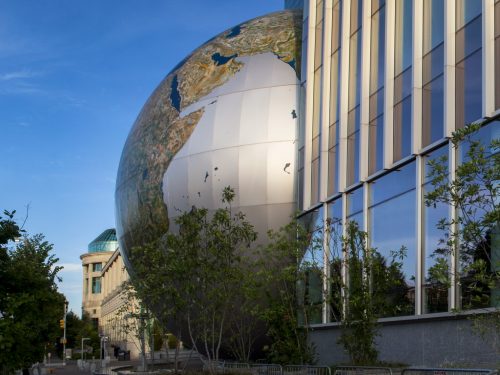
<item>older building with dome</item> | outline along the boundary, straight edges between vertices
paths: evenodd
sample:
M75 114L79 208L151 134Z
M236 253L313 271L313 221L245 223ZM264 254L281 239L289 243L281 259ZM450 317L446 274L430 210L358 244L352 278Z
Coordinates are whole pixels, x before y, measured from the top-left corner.
M89 244L87 253L81 255L80 258L82 262L83 272L83 276L82 313L88 314L94 323L96 327L99 327L99 322L101 315L101 305L103 298L103 288L102 271L104 266L118 248L118 244L116 234L116 230L113 228L104 231Z

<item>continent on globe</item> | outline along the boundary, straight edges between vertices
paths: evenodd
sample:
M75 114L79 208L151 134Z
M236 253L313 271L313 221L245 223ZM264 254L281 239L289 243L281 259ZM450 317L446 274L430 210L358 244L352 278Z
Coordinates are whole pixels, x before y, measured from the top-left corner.
M164 235L173 221L179 214L193 206L215 209L219 207L221 190L229 184L236 192L235 210L241 210L255 226L262 241L268 229L277 228L287 223L296 209L297 117L289 113L298 113L301 29L302 15L300 11L283 11L250 20L216 36L196 50L173 69L150 96L134 124L124 147L117 176L116 195L117 233L123 258L129 271L134 272L128 256L132 247L145 244Z

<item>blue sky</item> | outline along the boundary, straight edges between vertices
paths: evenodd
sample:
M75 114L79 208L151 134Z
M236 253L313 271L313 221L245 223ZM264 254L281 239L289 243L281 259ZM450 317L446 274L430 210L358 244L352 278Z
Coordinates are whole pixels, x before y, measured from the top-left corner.
M54 244L55 254L66 269L59 274L64 278L60 288L70 301L70 309L80 314L81 302L81 265L79 255L86 252L88 243L105 229L115 226L114 209L114 187L119 158L129 129L149 95L167 73L191 51L216 34L248 19L282 9L283 0L70 0L0 0L0 177L0 210L17 210L17 219L23 221L29 204L29 213L25 228L31 234L42 233Z

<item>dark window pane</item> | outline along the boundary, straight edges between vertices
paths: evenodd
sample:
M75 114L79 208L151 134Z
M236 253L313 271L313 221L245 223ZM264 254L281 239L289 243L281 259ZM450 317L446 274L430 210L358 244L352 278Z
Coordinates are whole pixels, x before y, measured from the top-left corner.
M482 21L482 17L478 17L473 21L460 30L456 32L456 62L458 63L473 52L480 48L482 44L482 30L481 25Z
M408 67L408 69L396 77L395 76L394 89L394 103L397 104L407 96L411 95L412 79L412 69Z
M412 65L412 29L413 17L412 12L413 0L398 0L396 3L396 13L395 36L395 75L397 75Z
M342 2L340 1L333 6L332 13L332 36L331 53L335 52L340 47L341 39L341 15L342 5L341 7Z
M411 154L412 139L411 112L411 95L394 107L393 150L393 161L395 162Z
M311 164L311 204L314 204L313 205L319 201L319 192L320 184L319 186L320 172L320 165L319 158L315 159L313 159Z
M443 73L444 65L444 43L442 43L426 55L424 56L423 61L423 84L427 83L434 78L439 75Z
M371 246L376 250L373 259L375 268L371 276L375 291L374 297L377 301L378 311L378 316L388 316L409 315L414 313L416 262L416 205L415 182L415 164L411 163L399 172L392 172L380 178L373 183L379 193L371 193L378 196L383 193L385 200L372 199L379 202L371 205L369 212L371 219ZM411 188L405 192L394 186L400 183Z
M390 198L406 192L415 188L416 171L414 162L393 171L372 182L370 186L371 187L370 194L370 206L376 205Z
M369 167L369 174L372 174L378 171L383 169L383 128L384 116L382 115L370 123L369 132L369 155L368 159Z
M347 150L347 184L351 185L358 181L359 181L359 166L360 144L360 114L359 112L360 108L359 106L354 109L348 114L348 127Z
M422 96L423 103L422 110L422 142L424 147L444 137L444 114L443 110L444 106L444 95L443 91L444 79L442 75L433 81L424 86Z
M340 68L340 49L331 56L331 65L330 88L330 124L338 121L339 95Z
M496 109L500 108L500 36L495 39L495 95L495 109ZM500 15L497 19L496 24L500 23ZM500 3L497 3L496 8L500 9Z
M371 68L370 75L370 93L372 93L380 88L384 86L385 76L385 66L384 62L385 56L385 6L372 16L371 45L371 53L370 64Z
M331 278L332 282L331 287L330 310L330 321L340 321L342 314L341 294L342 284L341 280L342 276L341 266L342 254L342 199L338 199L328 204L329 236L328 241Z
M363 208L363 189L359 188L352 191L347 194L347 216L348 218L354 214L362 212Z
M464 25L482 13L482 1L478 0L456 0L456 25L457 29L461 28Z
M356 31L361 27L362 13L362 6L363 0L353 0L351 1L350 18L350 34L352 34Z
M348 105L349 109L351 109L360 103L360 89L361 81L360 83L361 71L361 32L358 32L352 36L350 40L349 61L349 92Z
M423 30L424 36L423 50L424 54L434 48L444 40L444 0L424 0L424 26Z
M450 262L448 250L446 246L446 231L438 226L441 219L448 219L449 211L449 207L445 204L439 203L435 206L428 207L424 205L423 210L424 236L423 240L424 263L423 267L424 271L422 289L423 313L443 312L448 311L448 300L449 266ZM429 174L431 170L429 163L431 160L435 162L447 164L448 146L446 145L424 156L424 174L423 197L425 201L425 194L433 191L433 187L430 181Z
M481 118L482 110L482 57L480 49L460 63L456 67L456 127L460 128L468 124Z
M321 323L322 297L323 249L323 209L321 207L301 217L299 221L308 233L309 242L304 250L303 248L304 255L300 262L301 274L304 275L304 279L300 280L297 286L299 290L299 306L298 317L301 324L305 323L304 316L305 318L303 307L307 308L309 314L307 323Z

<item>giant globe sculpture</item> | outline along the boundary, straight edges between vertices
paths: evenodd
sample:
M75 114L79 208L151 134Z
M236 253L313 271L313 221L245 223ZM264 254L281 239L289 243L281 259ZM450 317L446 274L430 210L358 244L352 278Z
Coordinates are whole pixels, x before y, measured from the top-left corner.
M122 256L129 271L134 272L128 255L131 249L161 237L168 231L177 216L195 206L211 210L220 207L222 190L226 186L233 187L237 195L232 207L245 213L263 240L268 229L277 228L287 223L295 210L295 173L297 161L296 148L301 32L302 13L295 11L283 11L250 20L216 36L196 50L173 69L150 96L134 124L127 139L120 162L116 187L117 232Z

